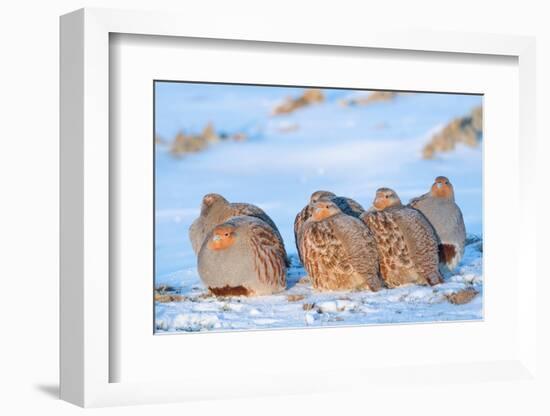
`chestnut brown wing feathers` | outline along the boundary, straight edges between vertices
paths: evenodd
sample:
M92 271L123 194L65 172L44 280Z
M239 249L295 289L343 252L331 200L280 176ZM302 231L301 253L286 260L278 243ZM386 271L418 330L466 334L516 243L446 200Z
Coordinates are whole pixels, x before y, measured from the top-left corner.
M413 208L405 207L391 212L395 221L401 229L412 259L419 274L427 279L430 284L434 284L441 283L442 279L438 270L438 240L435 231L432 226L421 212Z
M362 217L372 232L376 241L379 254L380 266L380 273L390 288L397 286L402 282L395 280L401 270L414 268L405 238L397 223L394 219L391 214L385 211L376 211L364 214Z
M410 248L413 255L426 251L432 250L437 247L437 238L434 229L422 213L413 208L403 208L392 212L392 216L394 220L403 231L403 234L409 248Z
M346 278L353 272L351 265L347 260L348 255L340 240L334 237L334 231L330 223L326 221L320 222L310 222L306 223L302 231L301 244L301 250L304 261L304 265L312 281L313 287L330 289L334 287L339 286L338 281Z
M368 286L371 290L376 291L382 288L383 284L379 277L379 263L378 252L375 239L372 233L366 225L359 219L341 217L336 219L336 231L344 246L344 250L347 255L347 261L351 266L354 272L366 277Z
M286 287L286 252L282 242L271 227L258 221L252 224L249 229L250 237L250 242L254 256L255 268L258 274L259 280L264 283L282 287Z

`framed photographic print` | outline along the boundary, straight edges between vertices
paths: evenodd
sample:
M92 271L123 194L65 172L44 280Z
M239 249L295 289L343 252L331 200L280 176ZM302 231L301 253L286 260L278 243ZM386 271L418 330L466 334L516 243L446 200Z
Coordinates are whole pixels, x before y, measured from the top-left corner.
M536 382L535 291L537 275L533 259L535 218L524 213L533 197L529 176L533 173L534 43L530 38L468 34L392 33L371 29L360 37L344 32L327 38L321 27L305 34L297 28L281 32L274 26L249 26L246 36L235 34L226 23L207 28L193 21L183 28L177 15L86 9L61 17L61 241L61 398L82 406L147 403L211 398L356 390L384 396L388 382L403 390L433 383Z

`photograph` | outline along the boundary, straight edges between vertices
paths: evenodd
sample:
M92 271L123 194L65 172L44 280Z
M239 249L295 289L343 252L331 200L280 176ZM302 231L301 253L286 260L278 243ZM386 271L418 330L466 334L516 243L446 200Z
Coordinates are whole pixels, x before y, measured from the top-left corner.
M483 94L430 92L373 89L241 84L155 80L153 84L154 210L154 334L286 329L470 321L483 321Z

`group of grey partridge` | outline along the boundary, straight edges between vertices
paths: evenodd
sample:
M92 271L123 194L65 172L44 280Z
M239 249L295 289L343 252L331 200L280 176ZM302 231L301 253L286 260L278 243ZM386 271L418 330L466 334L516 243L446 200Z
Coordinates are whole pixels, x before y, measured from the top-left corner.
M307 272L313 288L320 291L366 290L377 291L383 288L393 288L406 284L435 285L443 282L442 269L452 271L460 262L464 253L466 235L462 212L455 202L453 186L446 177L438 176L428 192L404 205L395 191L388 188L378 189L371 207L367 211L355 200L326 191L317 191L312 194L308 203L297 215L294 224L295 239L299 258ZM217 296L248 296L272 294L286 289L286 274L289 263L283 240L274 222L262 209L251 204L229 202L219 194L209 194L203 197L200 215L190 227L189 234L193 249L198 257L198 271L201 279L210 292Z

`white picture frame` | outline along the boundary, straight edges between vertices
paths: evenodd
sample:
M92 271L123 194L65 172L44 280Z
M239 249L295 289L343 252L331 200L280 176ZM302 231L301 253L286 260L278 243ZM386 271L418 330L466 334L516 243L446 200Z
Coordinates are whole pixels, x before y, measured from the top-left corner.
M536 339L536 289L537 271L535 266L536 216L521 215L517 241L517 271L522 270L522 284L517 287L514 315L517 320L513 336L518 345L493 361L423 363L401 368L387 365L352 368L348 366L327 370L338 376L314 381L303 370L260 373L260 378L235 378L233 383L214 382L205 375L195 372L173 380L113 381L112 367L119 358L112 348L111 315L116 308L111 295L114 289L108 280L116 260L110 257L109 246L112 224L110 216L110 173L116 169L109 153L110 118L109 35L116 33L140 35L235 40L254 42L276 42L282 45L291 44L433 52L441 54L500 55L518 58L519 105L518 204L517 213L525 213L534 196L535 142L535 43L533 38L502 35L456 33L400 32L369 29L328 34L321 26L305 32L291 27L282 32L278 24L268 25L250 22L236 33L234 23L221 20L215 24L203 25L199 20L173 14L95 9L83 9L61 17L61 358L61 398L81 406L98 406L176 401L211 398L332 391L351 388L368 388L371 393L398 378L403 386L447 382L451 379L474 383L499 380L537 383ZM231 334L237 346L242 334ZM169 343L175 337L164 337L162 343ZM282 336L280 331L271 336Z

